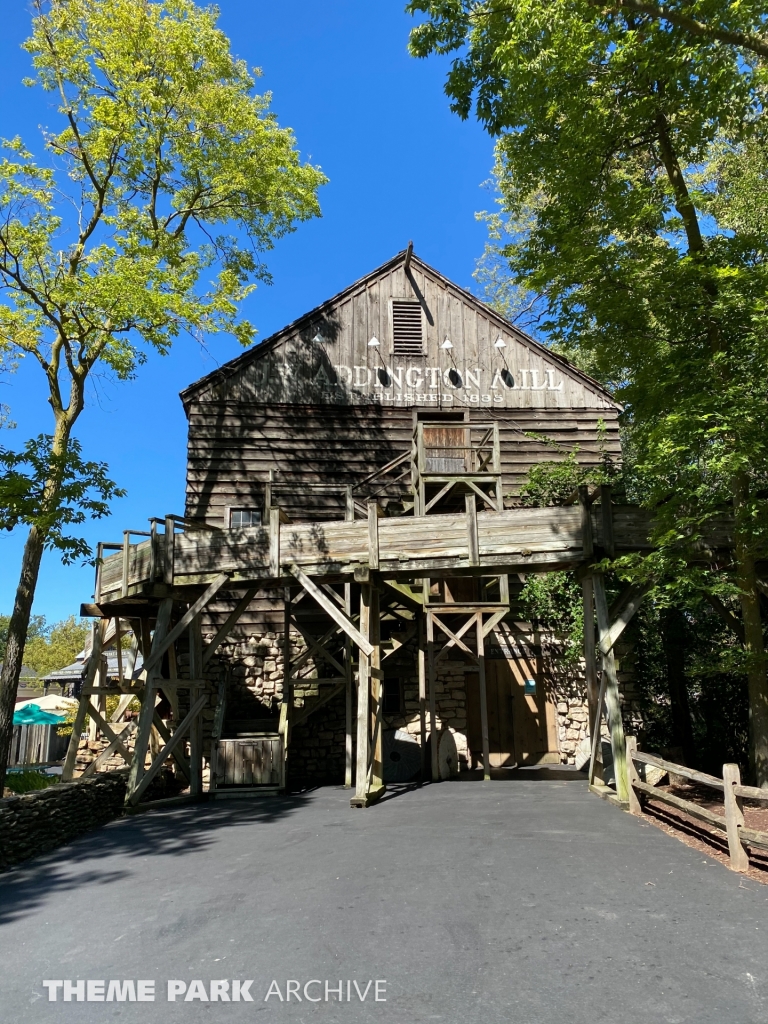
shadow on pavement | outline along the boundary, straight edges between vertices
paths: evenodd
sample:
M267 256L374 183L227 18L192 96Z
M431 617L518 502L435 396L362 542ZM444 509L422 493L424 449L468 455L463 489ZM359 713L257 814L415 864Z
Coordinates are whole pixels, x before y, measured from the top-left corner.
M204 850L216 842L217 832L224 828L265 824L285 819L306 803L306 795L205 802L178 807L153 810L141 814L117 819L87 833L53 851L32 859L0 875L0 925L18 919L44 903L54 893L70 890L75 891L89 885L105 885L126 875L126 866L135 860L137 870L144 855L181 856ZM123 857L119 871L109 865L109 859L113 854ZM102 859L105 867L97 866Z

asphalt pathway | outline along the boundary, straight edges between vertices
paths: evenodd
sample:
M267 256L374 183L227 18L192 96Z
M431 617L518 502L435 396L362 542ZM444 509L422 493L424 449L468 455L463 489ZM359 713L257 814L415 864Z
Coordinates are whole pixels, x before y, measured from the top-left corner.
M143 1022L306 1022L355 1024L436 1021L452 1024L745 1024L768 1021L768 888L741 878L649 825L588 794L584 781L564 774L562 779L529 778L512 782L454 782L401 792L369 810L350 810L347 791L328 787L293 798L226 801L120 819L57 851L0 876L0 1024ZM77 1001L77 980L97 982L91 994L107 994L109 981L155 981L155 1001L118 1001L131 987L113 991L111 1001ZM43 980L72 981L73 999L50 1002ZM252 1000L232 1001L235 980ZM178 981L176 1001L167 1001L167 981Z

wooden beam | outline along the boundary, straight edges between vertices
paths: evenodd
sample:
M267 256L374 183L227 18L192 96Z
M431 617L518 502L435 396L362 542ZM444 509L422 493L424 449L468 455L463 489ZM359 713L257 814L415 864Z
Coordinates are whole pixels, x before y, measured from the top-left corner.
M584 647L586 689L587 690L589 735L592 740L596 720L599 724L598 709L599 686L597 676L597 668L593 589L591 576L583 578L581 582L582 590Z
M370 740L369 731L370 697L370 657L373 651L373 646L364 635L366 642L365 647L360 647L357 704L357 747L355 781L355 794L351 802L352 806L359 806L365 801L368 779L369 747ZM363 634L369 634L372 590L371 584L365 582L361 586L360 609L360 628Z
M321 645L323 641L316 641L307 630L301 626L294 617L291 624L297 629L308 644L307 658L305 659L304 664L311 657L316 654L343 675L345 671L344 665L342 664ZM301 678L296 676L297 668L294 663L292 666L292 677L298 681ZM336 627L332 632L333 635L339 632L340 627Z
M581 485L578 489L578 497L581 514L581 525L582 547L583 557L586 559L592 558L594 551L594 547L590 509L589 489L587 485Z
M407 275L410 270L410 264L413 251L413 242L409 241L406 251L404 263L404 270Z
M203 708L208 699L207 694L202 696L193 704L188 713L174 732L170 740L163 747L143 776L137 787L132 792L129 798L129 802L134 805L138 803L141 797L155 776L189 729L197 716Z
M424 615L419 615L418 620L418 685L419 707L420 739L421 769L421 780L425 779L426 759L426 696L427 692L426 677L426 645Z
M232 629L258 592L258 588L250 588L239 602L210 642L204 649L202 662L204 667L207 665L217 648L229 634Z
M110 744L114 744L126 764L130 766L132 759L132 755L124 745L120 736L115 733L107 721L95 707L91 706L89 709L90 716L95 719L99 727L109 740Z
M155 709L153 716L153 725L163 742L166 743L170 741L171 734ZM189 764L185 758L175 747L171 755L185 778L189 781L191 777Z
M271 577L279 578L280 574L280 538L281 510L277 507L273 507L269 509L269 519L268 523L269 535L269 572Z
M465 507L467 522L467 533L468 565L476 566L480 564L478 535L477 524L477 515L476 498L475 494L466 493L465 496Z
M209 602L229 580L229 574L221 573L207 588L204 592L187 610L174 628L157 643L153 638L151 654L140 670L134 670L133 677L137 678L142 672L149 674L159 665L166 651L184 632ZM200 672L191 672L192 677L200 676ZM158 633L156 628L155 637Z
M380 596L377 587L372 587L369 636L373 649L370 661L371 681L372 723L372 739L370 777L370 788L375 790L384 788L383 769L383 674L381 666Z
M475 615L470 615L460 629L455 633L447 626L440 619L433 611L431 615L434 621L443 632L449 637L449 641L443 647L437 656L436 660L438 660L455 644L467 654L475 660L477 660L477 656L465 642L461 638L472 626L475 621Z
M354 749L353 726L353 702L354 672L352 654L352 642L350 636L345 636L344 655L345 679L345 779L344 784L345 788L351 788L353 776L353 755ZM344 587L345 613L349 619L352 615L352 584L346 583ZM355 513L352 509L352 519Z
M144 774L144 764L149 743L153 721L155 702L154 678L156 671L151 669L147 673L145 691L139 716L135 746L126 789L126 803L130 803L134 794L141 782ZM173 607L173 598L166 598L160 603L150 656L162 646L168 633ZM146 636L144 652L147 655Z
M431 778L433 782L439 782L439 765L437 743L438 745L436 719L436 663L434 647L434 614L428 611L426 616L427 638L428 699L429 705L430 731L430 760Z
M614 607L618 606L615 619L612 623L607 633L602 637L598 646L599 654L606 655L613 647L634 615L641 605L644 598L651 588L650 585L644 586L631 585L624 592ZM611 617L610 612L608 616L610 622Z
M202 721L198 715L190 724L190 749L189 753L190 775L190 796L199 797L202 792L203 746ZM201 620L198 613L191 621L189 627L189 642L190 676L194 678L202 676L202 643ZM207 693L200 694L196 688L190 692L190 702L204 697L207 704Z
M613 516L611 500L611 489L610 485L601 485L599 489L601 504L601 518L603 546L606 555L612 560L615 556L615 547L613 523Z
M369 500L367 504L368 536L368 563L371 570L378 570L379 566L379 547L378 520L381 514L381 508L375 500Z
M488 636L491 631L502 621L509 612L509 608L507 606L506 608L495 611L483 626L483 637Z
M490 781L490 762L488 716L486 679L484 649L484 641L482 617L482 613L478 612L476 616L477 636L477 645L478 653L477 657L479 684L482 743L483 763L483 776L485 781Z
M174 582L175 540L175 519L171 516L165 517L164 532L164 552L163 581L167 586L172 586Z
M85 778L95 773L102 764L113 755L118 748L117 737L103 750L98 755L85 769L81 774L80 778ZM135 722L129 722L121 732L119 738L121 743L129 738L136 730L136 726Z
M410 601L419 608L423 608L424 603L422 595L413 592L408 585L397 582L393 580L383 580L384 585Z
M609 647L606 653L602 655L602 674L605 682L604 693L611 741L617 796L623 802L628 802L626 759L626 745L621 710L620 695L613 650ZM599 645L608 644L609 628L607 602L602 574L597 573L592 577L599 636Z
M75 718L62 772L62 782L68 782L72 780L75 767L80 738L90 702L88 695L81 694L77 712ZM103 639L108 625L109 620L103 619L92 626L92 647L86 670L84 682L84 688L91 688L100 665Z
M373 652L373 646L363 634L352 623L347 617L295 563L290 566L291 573L314 599L327 613L350 637L368 658Z

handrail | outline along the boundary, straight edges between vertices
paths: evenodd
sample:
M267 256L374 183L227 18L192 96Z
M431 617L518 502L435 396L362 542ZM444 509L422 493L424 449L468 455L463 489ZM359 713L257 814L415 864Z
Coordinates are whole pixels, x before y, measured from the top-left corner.
M722 779L667 761L656 755L635 750L631 756L636 761L652 765L674 774L722 791L724 790L724 784Z
M626 737L626 762L628 778L629 809L632 814L641 815L643 810L638 793L670 806L725 833L727 837L729 854L729 866L733 871L743 872L749 869L749 847L768 850L768 833L746 827L743 811L743 797L768 801L768 791L741 784L739 766L733 763L723 764L723 779L665 760L655 755L638 751L635 737ZM635 768L635 763L652 765L670 773L723 792L724 798L724 815L718 814L691 801L662 790L640 779Z

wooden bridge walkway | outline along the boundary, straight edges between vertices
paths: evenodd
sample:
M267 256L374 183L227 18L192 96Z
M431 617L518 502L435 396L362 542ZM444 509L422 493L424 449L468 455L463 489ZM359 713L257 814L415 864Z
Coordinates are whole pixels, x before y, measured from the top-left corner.
M292 566L327 583L357 577L368 568L385 579L538 572L573 568L583 563L595 547L611 557L634 551L650 551L651 513L635 506L587 505L477 512L470 502L466 513L380 518L378 508L372 501L367 520L301 523L286 522L279 509L272 508L267 526L236 529L204 529L178 517L167 517L164 534L155 529L160 520L153 521L152 534L142 541L117 545L105 545L94 597L97 604L168 595L168 588L206 587L221 573L228 575L227 588L278 585L292 581ZM713 523L704 554L731 546L730 523ZM106 554L109 547L121 549L112 555Z

